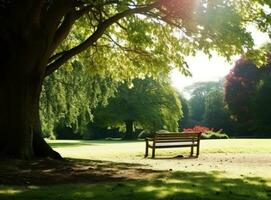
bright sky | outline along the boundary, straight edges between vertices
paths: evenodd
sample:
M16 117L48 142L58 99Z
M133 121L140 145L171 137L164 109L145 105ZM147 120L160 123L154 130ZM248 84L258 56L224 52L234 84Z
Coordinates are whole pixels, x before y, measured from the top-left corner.
M235 61L238 57L233 58L230 64L222 57L215 54L214 53L211 59L210 59L204 54L199 51L195 57L187 57L186 60L189 66L192 77L186 77L181 74L178 70L173 70L171 74L172 85L179 91L182 91L183 88L196 82L203 81L216 81L228 74L230 70L233 66ZM259 46L269 40L268 34L260 32L251 26L248 29L252 34L256 45Z

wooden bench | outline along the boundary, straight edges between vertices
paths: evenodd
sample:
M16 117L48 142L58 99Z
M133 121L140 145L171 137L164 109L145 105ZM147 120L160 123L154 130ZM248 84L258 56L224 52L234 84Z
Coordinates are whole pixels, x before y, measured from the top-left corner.
M200 138L201 134L200 132L186 133L181 133L174 132L170 133L156 133L153 138L146 138L145 140L146 142L145 157L147 157L149 148L153 149L152 150L152 158L156 157L155 156L155 150L159 148L174 148L191 147L190 157L191 156L192 157L194 153L194 147L196 147L196 154L197 158L199 156Z

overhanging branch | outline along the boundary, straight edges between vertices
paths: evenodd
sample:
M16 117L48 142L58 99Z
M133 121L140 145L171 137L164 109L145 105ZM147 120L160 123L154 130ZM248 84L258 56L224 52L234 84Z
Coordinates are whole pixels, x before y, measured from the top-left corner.
M100 23L94 33L90 36L83 42L77 46L69 50L64 53L52 63L48 65L45 72L45 76L47 76L54 72L56 70L71 58L85 50L91 46L103 35L107 28L122 18L123 18L130 15L138 13L143 13L148 11L156 7L156 3L154 3L149 5L131 9L124 11L113 16Z

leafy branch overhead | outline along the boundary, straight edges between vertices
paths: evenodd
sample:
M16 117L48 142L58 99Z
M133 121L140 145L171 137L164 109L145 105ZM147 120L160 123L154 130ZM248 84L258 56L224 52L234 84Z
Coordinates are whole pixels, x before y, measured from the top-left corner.
M113 0L99 0L94 1L82 0L63 0L13 1L1 1L1 8L0 21L4 29L0 31L0 36L7 41L12 39L8 32L16 26L16 31L25 32L25 37L29 37L26 33L35 30L41 35L47 38L43 54L47 56L44 72L44 76L48 76L62 65L79 54L91 47L87 52L89 59L93 60L92 71L104 72L110 66L110 70L120 71L119 69L129 70L128 76L139 76L150 73L157 74L161 71L169 71L169 67L179 67L184 74L189 74L185 60L185 56L195 54L196 50L201 50L210 55L213 49L229 59L231 55L243 53L253 48L253 41L245 26L249 19L254 20L270 20L267 15L256 15L263 12L263 7L256 1L250 2L246 0L231 1L185 0L159 0L155 1L147 0L136 1L130 0L123 1ZM114 75L121 77L127 73L119 72ZM269 26L264 23L265 30L270 30ZM14 20L7 21L7 16ZM248 10L242 9L244 4ZM118 66L116 70L113 66ZM12 8L13 12L9 12Z

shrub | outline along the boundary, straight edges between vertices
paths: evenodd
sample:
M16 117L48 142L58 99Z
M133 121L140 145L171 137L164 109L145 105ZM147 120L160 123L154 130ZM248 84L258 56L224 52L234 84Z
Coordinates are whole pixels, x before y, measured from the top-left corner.
M201 132L203 133L209 131L211 130L209 128L204 126L197 125L192 128L184 128L183 131L186 132Z
M192 128L187 128L183 129L183 131L188 133L193 132L200 132L202 133L201 138L204 139L227 139L230 137L225 133L223 133L223 129L217 130L219 131L214 131L214 130L204 126L197 125Z

